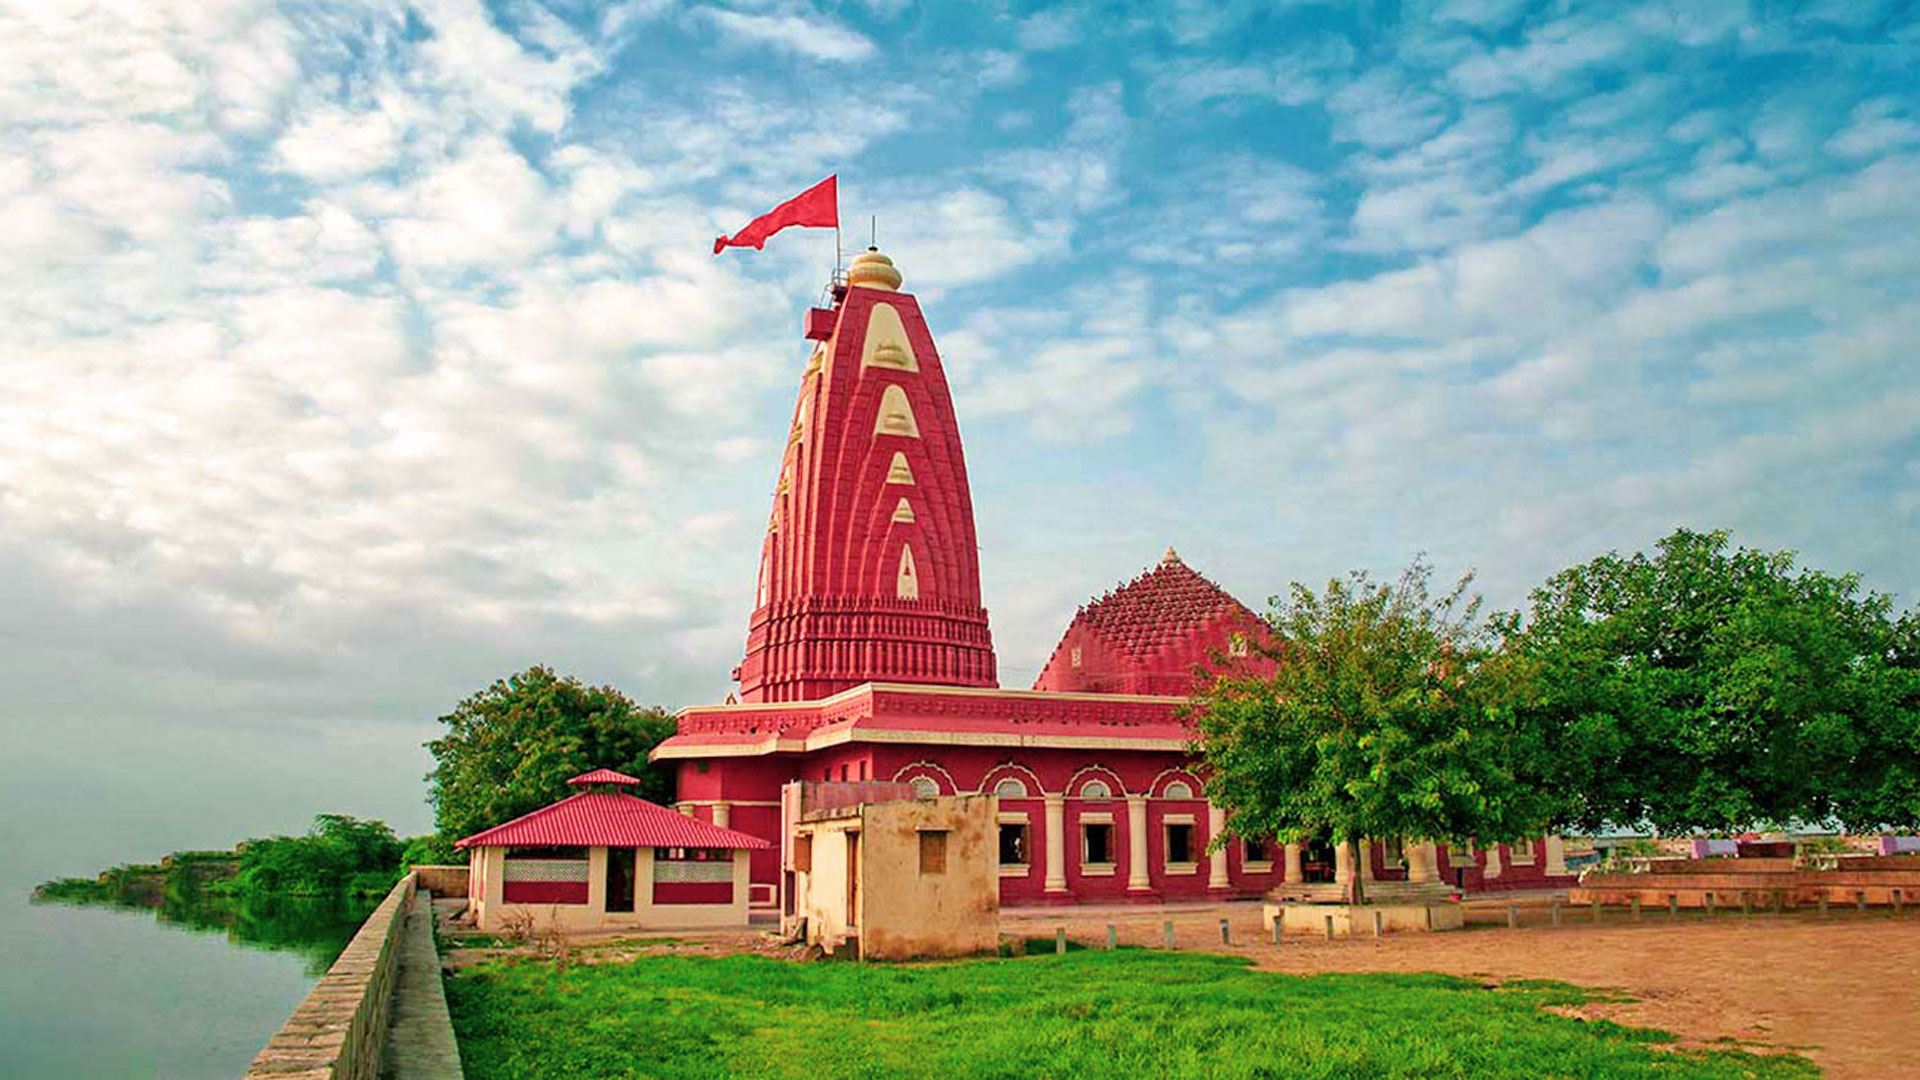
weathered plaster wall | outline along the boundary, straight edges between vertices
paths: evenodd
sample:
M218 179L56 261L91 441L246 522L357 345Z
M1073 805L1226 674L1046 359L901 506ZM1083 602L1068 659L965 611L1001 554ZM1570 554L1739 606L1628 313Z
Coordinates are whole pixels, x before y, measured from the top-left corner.
M869 804L862 810L863 878L860 894L860 945L862 958L883 959L965 955L994 949L998 943L998 884L995 872L994 800L991 795ZM946 833L944 869L937 873L922 872L920 834L931 829Z

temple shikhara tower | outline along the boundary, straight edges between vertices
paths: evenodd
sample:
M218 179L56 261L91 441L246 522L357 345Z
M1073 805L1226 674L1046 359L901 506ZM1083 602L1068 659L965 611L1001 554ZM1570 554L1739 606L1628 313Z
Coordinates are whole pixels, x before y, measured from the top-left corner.
M884 783L925 796L975 794L997 796L996 870L1002 904L1235 897L1330 886L1338 875L1499 888L1568 880L1555 842L1448 851L1390 841L1365 845L1358 859L1324 845L1213 841L1226 823L1189 751L1193 733L1179 716L1201 664L1270 664L1252 645L1265 627L1252 611L1168 551L1156 566L1079 610L1031 690L1001 689L980 579L972 497L958 422L937 345L919 306L889 257L871 249L854 260L827 307L808 311L803 330L811 346L778 467L734 702L685 709L654 757L677 767L679 809L705 822L769 840L773 847L751 853L751 902L764 911L791 897L794 853L781 850L781 792L792 781ZM858 856L849 852L848 890L858 878Z

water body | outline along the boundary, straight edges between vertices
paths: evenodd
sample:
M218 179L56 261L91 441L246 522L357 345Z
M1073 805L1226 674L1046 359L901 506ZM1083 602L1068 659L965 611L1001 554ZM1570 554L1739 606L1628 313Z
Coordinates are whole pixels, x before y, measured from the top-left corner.
M206 898L168 900L159 907L31 903L29 887L11 882L0 894L0 1076L13 1080L138 1077L234 1080L332 962L374 905L310 902L246 903Z

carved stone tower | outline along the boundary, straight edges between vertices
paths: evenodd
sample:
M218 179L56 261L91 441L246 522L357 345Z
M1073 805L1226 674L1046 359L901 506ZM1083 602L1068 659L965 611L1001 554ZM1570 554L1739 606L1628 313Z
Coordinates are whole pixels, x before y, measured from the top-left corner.
M854 260L832 309L813 309L806 320L807 337L817 343L803 373L793 422L782 456L761 562L745 657L736 672L742 702L815 700L868 681L994 687L998 679L986 612L981 605L976 537L967 475L952 401L937 351L914 297L899 290L902 276L885 255L871 249Z

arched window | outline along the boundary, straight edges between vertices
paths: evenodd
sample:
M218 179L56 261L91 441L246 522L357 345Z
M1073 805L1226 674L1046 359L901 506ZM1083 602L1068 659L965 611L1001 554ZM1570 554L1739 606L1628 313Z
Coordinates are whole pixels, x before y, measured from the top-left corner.
M1112 797L1111 788L1103 781L1096 779L1085 782L1081 790L1082 797L1088 799L1107 799Z
M1163 798L1170 799L1189 799L1194 798L1192 788L1188 784L1182 781L1172 781L1167 784L1163 791Z
M1016 778L1006 778L997 783L993 793L1000 798L1028 798L1028 790L1024 782Z
M925 799L937 798L940 793L939 784L933 779L926 776L917 776L908 781L917 799Z

